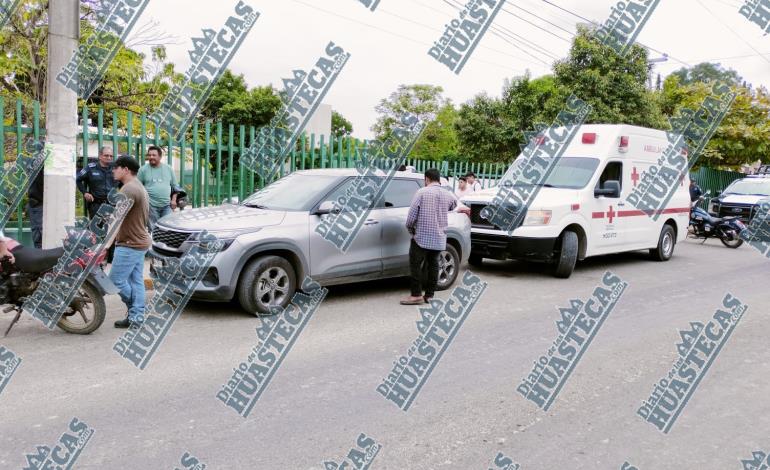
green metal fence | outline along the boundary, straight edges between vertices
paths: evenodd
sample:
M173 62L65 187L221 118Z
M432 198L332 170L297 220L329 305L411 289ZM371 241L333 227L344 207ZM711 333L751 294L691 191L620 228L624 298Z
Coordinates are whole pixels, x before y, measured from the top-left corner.
M97 156L95 151L89 150L89 144L96 144L96 149L111 144L114 155L127 154L135 157L143 164L147 148L152 145L162 147L166 153L166 159L169 164L178 161L174 167L178 179L188 193L188 199L194 207L216 205L235 197L241 200L266 184L253 171L238 166L238 158L247 148L247 142L253 142L257 131L255 127L225 125L221 122L194 122L191 129L193 138L186 137L176 142L169 133L158 127L144 114L114 111L109 115L110 127L105 127L105 110L83 107L80 114L82 125L78 134L80 154L76 156L85 165L89 159ZM341 138L310 135L302 135L279 172L279 176L298 170L318 168L354 168L361 146L366 143L350 137ZM406 163L420 172L432 167L440 170L443 176L453 177L452 184L456 184L456 178L470 171L475 173L484 187L494 187L507 168L504 163L481 163L436 161L408 159ZM16 155L22 152L24 136L31 136L37 139L46 132L40 125L40 104L34 101L31 112L31 122L24 123L23 116L30 116L30 109L25 110L20 99L15 102L10 121L4 120L3 131L0 135L0 147L6 151L6 134L14 135ZM741 174L702 168L692 175L704 190L710 189L715 195ZM17 210L7 228L16 230L16 237L23 233L24 224L23 203ZM6 115L4 98L0 96L0 117ZM82 214L82 198L78 197L78 213ZM119 118L124 118L126 128L119 128Z

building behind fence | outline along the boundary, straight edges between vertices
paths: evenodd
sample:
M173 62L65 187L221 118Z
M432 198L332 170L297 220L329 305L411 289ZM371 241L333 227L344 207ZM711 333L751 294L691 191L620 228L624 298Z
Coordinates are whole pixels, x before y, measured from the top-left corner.
M163 147L167 164L173 167L178 180L184 187L190 202L195 208L216 205L236 198L240 201L269 182L262 181L257 174L237 164L239 158L247 149L247 143L253 142L257 131L255 127L207 121L202 124L196 121L191 127L191 135L196 137L176 141L142 114L127 112L125 128L119 128L118 111L111 112L111 128L105 128L105 112L100 108L94 113L84 106L79 117L81 122L77 147L80 166L97 157L98 149L104 146L112 146L115 157L125 154L135 157L143 165L147 148L152 145ZM349 137L302 135L280 170L279 177L297 170L320 168L354 168L364 141ZM455 186L458 177L471 171L476 174L484 188L495 186L506 170L506 163L480 163L408 159L406 163L420 173L429 168L437 168ZM40 138L46 134L40 123L40 103L34 102L32 106L32 123L23 123L23 102L17 98L10 125L4 125L0 138L0 148L6 149L6 143L15 140L16 155L22 152L24 137ZM701 168L691 175L704 190L711 189L712 194L717 194L734 180L743 177L740 173ZM6 228L6 234L25 243L30 243L28 226L23 209L25 198ZM5 100L0 96L0 116L5 116ZM78 197L78 208L82 207L82 198ZM8 133L14 137L6 140Z

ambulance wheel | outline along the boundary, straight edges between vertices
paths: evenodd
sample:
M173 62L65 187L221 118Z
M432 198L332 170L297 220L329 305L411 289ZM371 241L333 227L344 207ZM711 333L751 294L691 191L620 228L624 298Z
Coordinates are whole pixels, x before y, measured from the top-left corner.
M571 231L564 231L561 237L560 249L557 255L555 270L554 275L558 278L569 278L574 270L577 259L579 246L577 233Z
M674 251L675 241L676 239L674 230L670 225L666 224L662 228L657 247L649 250L650 255L654 261L668 261L672 256Z

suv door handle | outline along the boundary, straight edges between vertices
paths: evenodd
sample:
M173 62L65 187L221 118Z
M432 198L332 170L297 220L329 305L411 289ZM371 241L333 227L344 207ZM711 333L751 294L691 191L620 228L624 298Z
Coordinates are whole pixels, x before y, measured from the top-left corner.
M374 219L367 219L364 224L365 225L374 225L379 224L379 221Z

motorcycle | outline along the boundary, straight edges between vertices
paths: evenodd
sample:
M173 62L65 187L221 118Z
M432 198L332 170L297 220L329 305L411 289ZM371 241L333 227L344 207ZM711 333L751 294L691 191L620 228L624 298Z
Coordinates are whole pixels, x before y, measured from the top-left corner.
M719 238L722 243L727 247L732 248L737 248L743 244L743 240L739 236L742 231L746 228L745 224L736 217L730 216L731 217L720 218L713 216L697 205L710 194L710 190L700 197L694 202L690 212L689 233L695 238L702 238L704 243L709 238Z
M21 317L23 303L37 288L45 275L53 270L59 259L65 252L64 248L40 249L24 246L10 238L6 238L6 246L16 260L12 264L9 258L0 259L0 305L10 304L1 313L6 313L16 310L16 315L5 332L5 337ZM115 294L119 291L103 271L103 264L108 251L104 250L98 255L86 250L85 256L77 259L73 262L84 269L91 260L93 256L97 257L93 268L74 296L69 306L65 309L57 326L68 333L85 335L91 333L100 327L106 315L105 295Z

